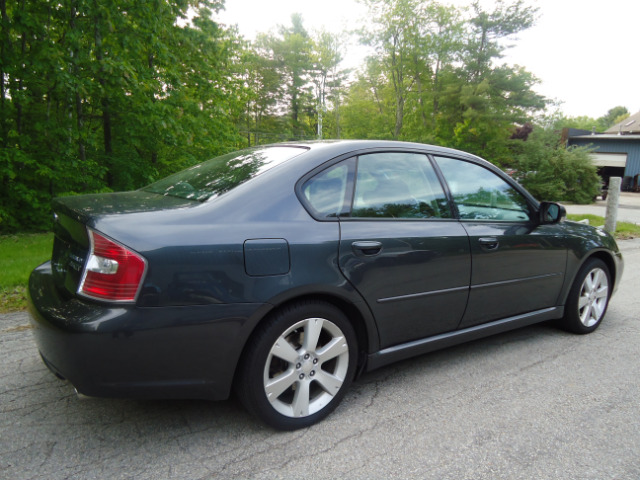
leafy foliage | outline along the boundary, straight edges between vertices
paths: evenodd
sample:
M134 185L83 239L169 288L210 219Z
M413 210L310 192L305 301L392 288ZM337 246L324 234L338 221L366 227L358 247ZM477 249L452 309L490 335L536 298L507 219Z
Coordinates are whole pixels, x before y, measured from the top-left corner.
M611 109L604 115L596 119L587 116L569 117L560 116L554 120L555 124L557 128L572 128L586 130L594 130L600 133L621 122L630 115L626 107L618 106Z
M67 0L60 2L43 0L38 2L2 2L2 17L0 143L0 230L6 232L49 228L49 204L52 196L97 191L139 188L153 179L241 145L241 139L229 117L237 117L241 107L233 93L244 87L227 72L238 47L233 31L223 29L210 18L222 5L215 1L154 0L146 3L124 0ZM196 14L187 21L188 9Z
M351 120L346 130L351 136L364 130L379 138L391 138L436 143L457 148L481 155L498 164L505 164L510 158L510 138L515 124L524 124L533 113L545 107L545 100L532 90L537 80L523 68L496 64L505 50L504 41L533 24L536 11L519 1L508 5L501 1L496 2L492 11L485 11L477 1L468 13L433 2L419 2L415 0L367 0L373 19L374 28L362 32L362 41L376 47L376 56L369 59L367 68L350 89L345 107ZM372 119L372 101L377 107L377 116L384 119L379 128ZM363 123L362 129L352 124L359 121Z
M302 17L294 13L289 23L250 42L240 36L236 27L222 25L214 20L224 0L40 0L36 2L0 0L0 232L47 230L50 226L50 201L53 196L137 188L189 166L241 147L288 140L323 138L365 138L396 139L441 144L478 154L501 166L519 167L522 172L539 172L527 180L540 196L584 199L591 194L592 172L581 164L586 155L531 139L526 126L548 103L532 90L538 80L523 68L500 63L509 41L534 23L537 11L520 0L497 0L489 10L478 1L467 11L430 0L363 0L371 10L368 22L358 33L359 40L374 47L375 53L351 79L340 63L348 41L344 36L306 30ZM607 128L629 112L617 106L600 119L557 119L556 126L585 125ZM568 165L572 172L560 172Z

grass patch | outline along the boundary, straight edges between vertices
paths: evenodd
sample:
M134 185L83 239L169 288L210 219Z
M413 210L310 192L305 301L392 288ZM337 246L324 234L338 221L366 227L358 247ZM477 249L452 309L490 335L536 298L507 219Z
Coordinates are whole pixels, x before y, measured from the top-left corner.
M619 240L631 239L640 237L640 225L628 222L617 222L614 237ZM586 219L589 219L589 224L596 227L604 225L605 221L604 217L591 214L567 214L567 220L578 221Z
M2 267L0 271L0 312L5 312L26 309L26 285L31 271L37 266L51 258L53 239L53 233L31 234L0 236L0 263Z

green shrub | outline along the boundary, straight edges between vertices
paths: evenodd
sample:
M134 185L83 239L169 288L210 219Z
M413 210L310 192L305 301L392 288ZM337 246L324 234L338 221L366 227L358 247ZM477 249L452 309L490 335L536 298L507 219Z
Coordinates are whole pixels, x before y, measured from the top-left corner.
M600 181L596 167L592 164L589 154L590 149L567 147L558 144L558 136L542 130L536 131L525 141L520 146L521 151L516 160L517 178L523 186L539 200L560 201L582 204L592 203L600 190Z

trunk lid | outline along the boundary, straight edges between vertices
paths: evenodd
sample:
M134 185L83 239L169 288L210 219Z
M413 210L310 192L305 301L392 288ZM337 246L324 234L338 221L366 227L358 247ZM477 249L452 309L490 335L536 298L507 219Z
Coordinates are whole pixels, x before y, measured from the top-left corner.
M108 216L125 215L135 213L174 209L200 205L200 202L140 191L85 195L69 197L54 198L52 205L54 213L54 240L51 264L55 283L60 292L68 296L75 295L81 282L84 267L89 253L90 247L87 226L94 226L99 219Z

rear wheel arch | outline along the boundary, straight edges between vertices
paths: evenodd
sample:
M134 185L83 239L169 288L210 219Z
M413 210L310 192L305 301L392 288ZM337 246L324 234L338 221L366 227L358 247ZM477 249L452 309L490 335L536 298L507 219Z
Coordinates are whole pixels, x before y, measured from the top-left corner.
M285 298L273 303L271 308L262 314L252 327L251 332L247 337L238 359L233 378L237 382L238 371L257 332L262 324L279 311L284 310L296 304L310 302L321 302L330 304L340 310L347 318L355 330L359 351L357 373L363 371L368 354L379 349L378 334L372 315L364 302L358 306L353 302L341 296L330 293L315 293L313 294L304 294Z
M359 349L367 353L378 348L378 335L372 315L369 310L367 305L363 302L358 306L352 301L332 293L313 293L315 294L301 295L288 299L277 304L274 309L286 308L289 304L308 301L316 301L328 303L334 306L340 310L345 314L356 332Z
M277 429L290 430L308 426L324 418L339 404L355 375L362 359L361 349L355 323L344 310L318 296L310 296L291 300L273 309L259 322L246 343L236 369L233 388L237 397L248 411ZM322 332L317 328L322 325Z

